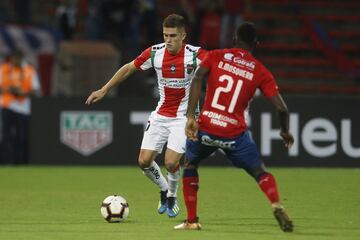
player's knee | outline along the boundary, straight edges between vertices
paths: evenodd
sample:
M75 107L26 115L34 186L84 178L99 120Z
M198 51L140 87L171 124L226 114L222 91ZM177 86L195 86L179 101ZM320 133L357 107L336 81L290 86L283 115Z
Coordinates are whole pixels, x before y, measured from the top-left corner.
M198 177L198 165L196 164L194 164L186 160L185 161L183 174L183 178L192 177Z
M185 169L192 170L197 170L198 166L198 165L191 163L189 160L185 159L184 166Z
M166 161L165 164L165 168L166 168L168 172L176 172L179 168L179 162L171 161Z
M255 168L249 169L245 169L248 173L250 175L257 181L259 181L260 177L265 174L267 173L267 172L264 167L264 165L261 165Z
M139 167L143 169L146 168L150 167L151 163L151 159L147 158L144 157L140 155L138 159L138 163Z

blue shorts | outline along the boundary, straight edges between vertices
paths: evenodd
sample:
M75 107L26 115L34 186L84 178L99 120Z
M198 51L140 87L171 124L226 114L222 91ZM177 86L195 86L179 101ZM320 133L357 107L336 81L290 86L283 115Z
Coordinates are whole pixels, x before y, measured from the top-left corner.
M207 134L207 133L199 131L198 134L198 141L194 141L187 139L186 146L186 157L189 162L194 165L198 165L202 159L206 158L215 151L220 148L225 152L227 157L232 163L236 167L242 168L246 170L251 170L257 168L263 164L260 158L260 155L255 144L248 131L243 132L242 134L237 137L233 138L222 138Z

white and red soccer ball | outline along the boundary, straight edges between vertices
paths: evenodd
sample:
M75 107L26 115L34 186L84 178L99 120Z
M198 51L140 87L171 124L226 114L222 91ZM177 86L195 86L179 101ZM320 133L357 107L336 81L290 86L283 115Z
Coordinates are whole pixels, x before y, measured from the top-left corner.
M129 212L129 206L127 202L123 197L117 195L113 195L105 198L101 205L101 213L105 220L109 222L121 222L125 220L128 216Z

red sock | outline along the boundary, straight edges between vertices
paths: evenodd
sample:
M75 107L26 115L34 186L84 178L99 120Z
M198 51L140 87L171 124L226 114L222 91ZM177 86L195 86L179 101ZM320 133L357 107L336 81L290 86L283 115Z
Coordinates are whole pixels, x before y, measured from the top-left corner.
M262 175L261 175L259 179L258 183L261 189L265 194L271 203L278 202L279 202L279 195L275 179L271 173L266 173Z
M188 222L196 222L197 220L197 192L199 187L198 182L199 184L199 180L197 176L195 177L183 177L183 194L187 210L187 218Z

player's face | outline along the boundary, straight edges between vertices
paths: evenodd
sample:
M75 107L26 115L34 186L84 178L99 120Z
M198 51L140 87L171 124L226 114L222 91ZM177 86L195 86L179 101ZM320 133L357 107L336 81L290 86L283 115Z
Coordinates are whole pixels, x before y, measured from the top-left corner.
M182 28L173 28L163 27L163 33L164 41L166 45L166 47L170 53L175 54L179 52L182 46L184 40L186 36L185 30Z

